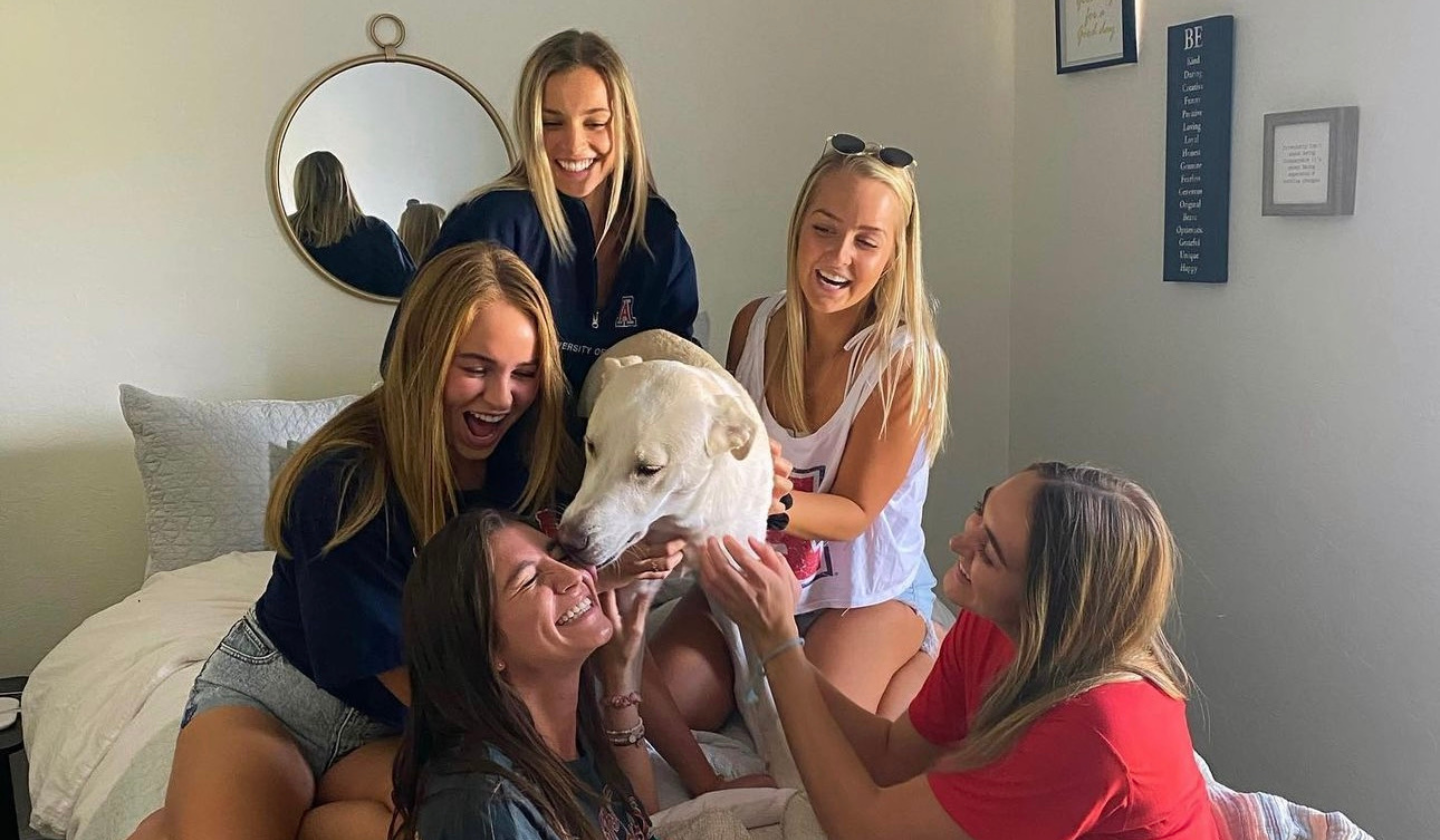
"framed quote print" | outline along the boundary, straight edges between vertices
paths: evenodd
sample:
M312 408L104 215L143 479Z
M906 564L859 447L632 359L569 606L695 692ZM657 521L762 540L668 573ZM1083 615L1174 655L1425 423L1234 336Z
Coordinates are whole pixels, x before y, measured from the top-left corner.
M1354 215L1359 109L1356 105L1330 108L1267 114L1264 118L1264 147L1262 215Z
M1056 56L1057 73L1062 74L1138 61L1135 0L1055 0Z

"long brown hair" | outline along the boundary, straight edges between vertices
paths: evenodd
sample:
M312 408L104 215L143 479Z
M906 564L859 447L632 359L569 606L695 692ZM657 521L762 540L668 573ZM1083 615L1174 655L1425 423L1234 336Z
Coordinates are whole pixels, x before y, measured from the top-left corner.
M1173 601L1180 557L1171 532L1154 499L1138 484L1099 467L1045 461L1026 468L1040 480L1032 508L1025 592L1013 662L999 674L980 705L958 750L941 760L944 769L969 769L990 763L1008 751L1027 727L1054 705L1105 683L1140 676L1173 698L1186 699L1189 677L1162 628Z
M289 218L297 237L303 244L313 247L325 247L336 244L353 230L363 217L340 161L332 152L322 150L310 153L301 159L296 167L294 178L294 195L298 211Z
M422 266L401 309L383 383L339 413L304 443L279 474L266 512L265 539L283 556L289 556L282 534L294 492L306 470L321 459L342 450L356 450L360 456L344 469L341 496L347 502L336 514L336 533L324 550L345 542L382 511L390 488L397 492L416 538L422 546L456 511L457 484L451 465L443 402L445 380L458 344L481 308L502 300L530 316L536 326L539 396L507 436L516 435L529 476L518 506L527 513L554 503L557 489L568 488L578 477L579 456L565 430L563 408L567 390L553 317L545 293L525 263L509 251L491 242L474 242L448 249Z
M557 192L544 145L543 126L543 99L546 82L554 75L583 67L596 71L606 83L611 114L611 153L615 163L608 185L609 195L603 230L595 231L596 245L617 224L622 257L635 247L646 249L645 224L648 201L656 192L642 135L633 84L629 73L615 48L599 34L571 29L555 34L537 46L527 60L521 73L514 109L514 124L521 151L515 166L503 178L474 192L470 199L494 190L527 190L532 194L552 248L566 260L574 259L574 243Z
M892 167L870 154L843 155L827 149L807 176L793 211L788 232L786 297L782 309L785 326L781 348L765 376L781 381L784 411L798 425L792 432L808 435L807 388L804 379L804 361L808 338L808 317L796 265L799 242L817 183L834 173L848 172L886 184L900 200L904 225L896 239L896 251L873 292L858 328L874 327L854 351L857 361L876 356L884 363L903 334L909 340L886 365L877 388L883 405L882 435L903 375L908 371L913 377L908 415L910 422L923 424L927 458L932 461L943 446L948 428L948 361L939 342L934 321L934 303L924 285L921 249L920 207L911 169Z
M421 552L408 577L403 598L402 621L411 690L410 713L394 766L393 793L396 810L391 836L400 840L416 840L418 811L437 767L452 772L480 772L507 779L528 797L559 836L602 840L583 803L604 807L601 793L582 783L560 757L546 747L527 705L495 668L501 638L494 613L496 600L492 536L503 528L517 525L511 517L491 509L462 513L440 530ZM601 713L593 675L587 662L579 672L578 734L595 760L602 781L612 790L626 795L632 791L601 728ZM504 768L488 756L493 747L514 765Z

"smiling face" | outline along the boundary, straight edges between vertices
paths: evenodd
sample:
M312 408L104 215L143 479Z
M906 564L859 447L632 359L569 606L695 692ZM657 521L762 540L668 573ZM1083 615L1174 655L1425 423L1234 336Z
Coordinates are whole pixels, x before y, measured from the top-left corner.
M480 307L467 331L461 337L446 375L443 396L447 440L456 477L462 489L475 489L484 476L476 469L491 456L502 437L535 402L539 389L539 348L534 320L519 309L501 300Z
M583 66L551 75L544 84L542 99L542 129L545 152L556 187L562 194L581 199L599 198L604 194L599 191L614 170L612 113L608 88L601 74L590 67Z
M977 509L966 519L963 532L951 538L949 548L958 555L956 564L942 580L943 592L958 606L992 621L1013 638L1017 635L1026 586L1031 515L1040 482L1034 472L1019 473L989 490Z
M816 183L802 218L795 254L795 271L802 294L812 311L823 314L841 312L868 300L896 253L897 241L903 230L902 202L887 184L851 171L837 170L821 177Z
M611 638L614 628L601 610L592 575L557 558L562 555L557 545L538 530L514 522L490 536L495 625L499 632L498 657L512 681L539 677L579 667L591 653Z

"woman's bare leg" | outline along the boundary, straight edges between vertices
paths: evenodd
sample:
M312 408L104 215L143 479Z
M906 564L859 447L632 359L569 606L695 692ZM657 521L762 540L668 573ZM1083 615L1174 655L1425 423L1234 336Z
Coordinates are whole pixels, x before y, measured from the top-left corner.
M732 662L723 637L711 618L707 600L699 587L695 586L684 594L650 643L648 661L653 661L688 729L714 731L722 726L734 707Z
M317 789L315 807L306 814L300 827L299 840L387 840L393 816L393 766L399 743L399 738L387 738L366 745L348 754L328 770L320 781Z
M924 622L912 608L898 601L889 601L869 607L825 610L815 621L806 635L805 654L831 684L859 706L872 712L877 711L894 678L918 653L926 628Z
M250 707L220 707L201 712L180 731L164 807L140 823L133 837L182 840L294 840L304 814L313 800L316 785L311 770L289 732L271 715Z
M935 659L925 652L921 651L916 653L894 675L881 698L876 711L877 715L894 721L907 712L910 704L923 686L935 664Z

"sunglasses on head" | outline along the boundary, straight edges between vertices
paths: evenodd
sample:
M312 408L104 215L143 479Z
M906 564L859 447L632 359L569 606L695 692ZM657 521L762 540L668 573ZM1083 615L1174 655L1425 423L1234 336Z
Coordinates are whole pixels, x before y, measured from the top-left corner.
M889 166L902 169L915 165L915 157L903 149L870 144L855 135L844 133L838 133L830 136L826 142L828 150L845 156L872 155Z

